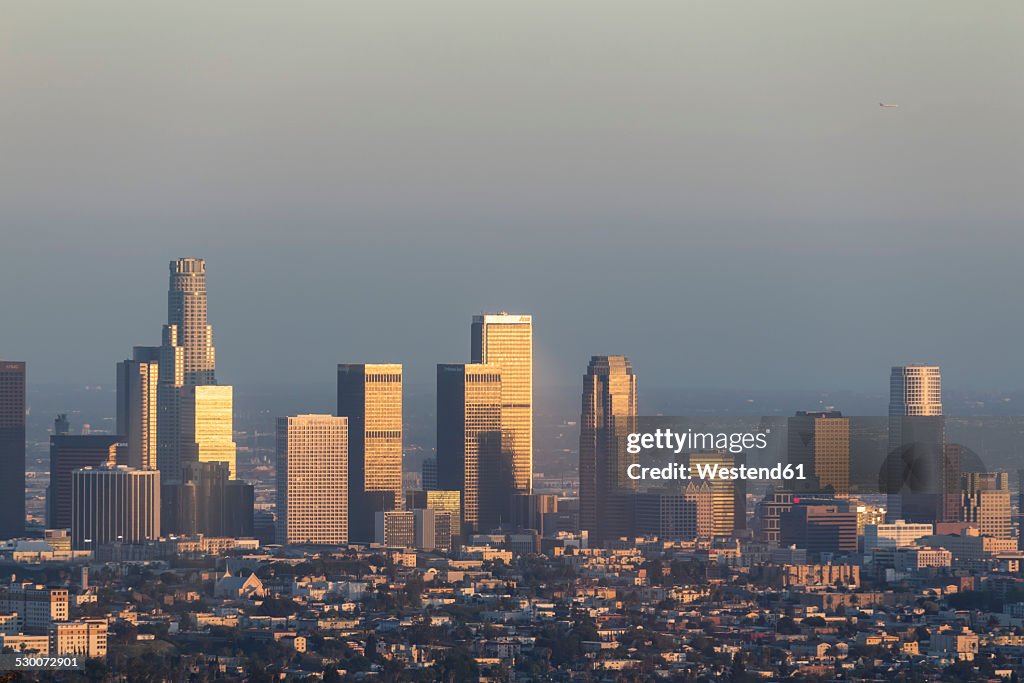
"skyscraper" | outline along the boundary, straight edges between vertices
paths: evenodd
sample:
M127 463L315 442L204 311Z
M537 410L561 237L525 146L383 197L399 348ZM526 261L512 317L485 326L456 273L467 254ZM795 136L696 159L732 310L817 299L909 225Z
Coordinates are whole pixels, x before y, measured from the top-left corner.
M236 445L233 439L233 387L224 385L182 386L179 414L180 434L180 467L190 463L223 462L228 463L230 479L236 478Z
M942 493L951 487L954 491L959 481L959 472L950 472L946 462L946 450L941 393L941 372L939 366L919 364L892 366L890 378L889 425L889 453L886 463L887 522L903 519L910 522L933 523L941 516Z
M1012 519L1011 492L1009 485L1009 476L1008 472L967 472L962 474L962 492L963 500L962 517L963 521L976 525L981 536L1004 539L1015 537Z
M710 487L712 499L712 533L717 536L730 536L738 529L746 528L746 489L745 480L714 478L706 481ZM689 454L689 465L691 477L697 477L698 465L713 466L717 464L720 469L732 468L743 463L744 454L735 454L722 451L709 451Z
M402 426L402 364L339 364L337 368L337 415L348 419L348 439L349 538L355 542L371 542L374 537L374 513L402 509L403 436Z
M0 538L10 538L23 535L25 530L26 412L26 366L24 362L0 361Z
M276 493L277 541L284 544L347 544L349 539L348 526L349 511L348 488L348 418L328 415L299 415L277 419Z
M136 346L133 351L133 357L117 364L117 391L116 430L124 439L126 446L124 464L134 468L153 469L157 467L157 395L159 380L159 362L160 348Z
M791 465L804 464L804 474L813 484L811 488L818 489L830 488L839 496L846 496L849 492L850 470L850 427L848 418L844 418L840 411L798 411L794 417L788 419L788 458ZM793 480L794 485L802 482Z
M502 390L502 431L503 447L512 458L512 487L516 493L532 493L533 459L533 409L532 316L503 313L474 316L471 329L471 361L475 364L494 364L500 369Z
M156 470L136 470L123 465L104 464L75 470L72 475L72 517L71 532L73 548L90 550L101 545L116 543L135 544L160 538L160 472Z
M459 490L462 496L461 530L465 534L491 529L508 517L510 509L510 494L511 465L504 457L502 446L502 378L500 368L492 364L439 364L437 368L437 451L439 487L445 490Z
M250 537L254 535L254 489L252 485L237 479L229 479L229 466L226 461L186 463L183 467L183 479L181 483L164 484L161 489L161 533L189 536L200 534L210 537Z
M183 258L171 262L168 297L168 323L164 326L159 362L157 441L157 464L167 483L181 480L181 434L179 415L182 387L215 384L215 353L212 341L212 328L207 321L207 301L205 260L197 258Z
M592 356L584 380L580 429L579 471L580 481L580 529L588 532L592 543L599 544L608 539L631 533L632 525L627 516L633 507L623 500L623 492L633 487L626 476L625 443L626 435L635 430L637 411L636 378L630 361L624 356Z
M47 526L51 529L65 529L71 527L73 503L72 498L72 474L75 470L107 464L116 464L117 450L121 437L108 435L69 435L54 435L50 437L50 481L48 489L47 512Z
M54 424L53 431L54 435L65 435L70 433L70 424L66 414L62 413L57 415L54 420Z

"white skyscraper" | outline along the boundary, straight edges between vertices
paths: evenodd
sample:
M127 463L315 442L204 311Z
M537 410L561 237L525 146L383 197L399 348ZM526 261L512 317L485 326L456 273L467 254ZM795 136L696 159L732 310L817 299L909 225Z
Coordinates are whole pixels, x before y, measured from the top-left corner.
M886 520L892 522L898 519L917 522L931 522L937 518L939 501L936 497L944 489L945 466L945 448L944 427L942 423L941 371L938 365L909 364L892 367L890 378L887 475L889 485ZM903 490L900 494L895 489L902 485Z

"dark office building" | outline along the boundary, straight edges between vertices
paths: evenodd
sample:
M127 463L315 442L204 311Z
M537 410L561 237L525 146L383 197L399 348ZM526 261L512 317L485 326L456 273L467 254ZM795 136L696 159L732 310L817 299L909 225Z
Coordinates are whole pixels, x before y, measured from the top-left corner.
M348 494L349 508L348 535L351 542L373 542L375 535L375 512L401 510L403 497L402 364L339 364L337 368L337 416L348 418Z
M512 494L512 523L514 527L521 529L532 529L538 531L542 537L547 533L544 527L543 518L545 514L558 512L558 497L553 494Z
M190 462L183 467L181 483L164 484L161 494L161 521L163 533L190 536L201 534L208 537L220 537L241 538L254 536L254 490L252 485L240 480L229 480L229 465L225 462Z
M25 530L25 506L26 404L26 366L24 362L0 361L0 538L10 538L23 535Z
M840 501L827 504L823 501L808 502L795 497L791 509L782 512L779 522L780 532L780 545L785 546L794 545L814 554L828 553L839 554L852 554L857 552L857 512L850 510L848 504Z
M53 529L63 529L70 528L72 523L72 472L87 467L96 467L102 464L115 464L118 445L122 438L115 435L80 435L58 434L50 437L50 482L48 490L47 519L47 527Z

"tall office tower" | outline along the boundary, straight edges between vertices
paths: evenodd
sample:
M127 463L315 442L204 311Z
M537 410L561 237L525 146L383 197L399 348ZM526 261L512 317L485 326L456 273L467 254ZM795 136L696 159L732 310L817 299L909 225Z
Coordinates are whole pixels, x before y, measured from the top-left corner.
M157 429L157 465L163 471L165 482L181 481L181 432L179 422L179 413L182 387L215 384L215 353L212 341L212 327L208 324L205 261L197 258L183 258L171 262L168 297L168 323L164 326L159 361L159 385L157 395L158 412Z
M580 529L589 532L590 543L600 544L607 540L631 533L632 525L627 508L632 508L622 493L633 490L633 484L625 474L627 467L625 445L626 434L635 431L637 412L636 378L630 361L624 356L592 356L584 378L580 430L579 465L580 487Z
M402 364L339 364L337 368L337 415L348 419L348 436L349 538L354 542L372 542L374 535L374 512L401 510L403 493L402 478L403 441L402 408Z
M24 362L0 361L0 539L22 536L25 530L26 414L26 366Z
M451 536L457 540L461 535L461 526L460 522L461 512L461 494L459 490L443 490L433 489L422 491L406 491L405 508L409 510L420 509L429 509L437 511L446 511L452 513L451 528Z
M975 525L981 535L995 538L1006 539L1014 537L1012 518L1011 493L1009 486L1009 474L1005 472L969 472L962 475L963 496L962 520Z
M791 465L804 464L804 474L813 485L808 488L818 489L831 488L837 496L844 497L849 494L850 468L850 430L849 419L843 417L840 411L798 411L795 416L788 419L788 458ZM807 483L793 479L792 484Z
M533 407L532 316L503 313L474 316L471 329L471 361L476 364L493 364L499 367L502 379L502 428L503 448L511 457L513 471L512 486L516 493L532 493L533 461Z
M54 435L65 435L70 433L70 424L66 414L57 414L54 420L54 424L53 431Z
M299 415L277 419L276 497L277 541L284 544L347 544L349 539L348 458L348 418L328 415Z
M72 472L72 512L71 535L73 549L89 550L102 545L117 543L135 544L158 539L160 535L160 472L156 470L138 470L122 465L105 464L95 467L86 467Z
M888 456L886 463L887 522L893 522L898 519L920 523L930 523L938 520L941 501L940 492L947 488L945 458L945 433L942 415L941 386L941 371L939 366L918 364L891 367L890 383ZM953 482L960 481L957 475Z
M51 529L66 529L71 527L73 506L72 495L72 475L74 471L83 468L116 463L117 448L121 437L109 435L55 435L50 437L50 480L48 489L47 512L47 527Z
M746 490L745 481L714 478L707 481L712 490L713 536L730 536L738 529L745 528L746 516ZM698 477L698 465L706 465L710 467L716 464L721 468L732 468L741 464L742 455L718 451L689 454L689 465L691 477Z
M179 418L180 428L180 464L183 468L188 463L224 462L228 464L230 479L236 478L236 445L233 439L233 387L225 385L184 386L181 390ZM181 481L181 471L177 479Z
M237 479L229 479L229 466L227 462L196 462L183 465L182 483L163 484L161 492L161 527L164 534L176 534L186 536L201 534L208 537L227 537L231 538L250 537L254 536L254 489L252 485Z
M438 488L438 480L437 461L436 457L429 457L423 460L421 467L421 486L423 490L433 490Z
M157 465L157 397L159 378L159 364L160 348L136 346L131 357L117 364L117 383L116 430L125 440L125 460L122 464L141 469L155 469Z
M439 487L445 490L459 490L462 496L461 531L465 534L488 531L497 526L509 516L512 471L502 447L502 376L498 366L491 364L438 364L437 369L437 454Z

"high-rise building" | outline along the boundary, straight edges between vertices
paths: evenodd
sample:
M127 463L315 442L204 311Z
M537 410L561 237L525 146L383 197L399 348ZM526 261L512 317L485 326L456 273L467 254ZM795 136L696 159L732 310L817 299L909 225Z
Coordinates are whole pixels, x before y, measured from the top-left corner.
M831 488L837 496L845 496L849 494L850 471L850 427L848 418L844 418L840 411L798 411L794 417L788 419L788 458L791 465L804 464L804 475L813 482L813 488L823 489Z
M402 364L339 364L337 368L337 415L348 418L349 470L348 476L349 498L349 538L354 542L370 542L374 538L374 512L401 509L402 501L403 430L402 419Z
M57 415L54 420L53 435L65 435L70 433L70 424L67 415L63 413Z
M390 548L415 548L415 536L416 516L412 510L404 511L378 511L374 513L375 519L375 531L374 542Z
M448 552L452 549L452 524L457 514L447 511L427 508L411 510L414 516L414 547L422 550Z
M159 364L160 348L136 346L132 357L117 364L117 391L116 430L125 440L125 464L131 467L143 469L154 469L157 465L157 396L159 380Z
M962 517L963 521L975 525L982 536L1004 539L1014 538L1014 530L1012 520L1011 496L1008 472L968 472L962 474Z
M438 488L438 478L437 461L436 457L429 457L424 459L421 465L421 486L423 490L433 490Z
M459 490L462 498L461 529L463 534L489 530L509 518L511 468L502 449L502 379L500 367L490 364L439 364L437 368L437 453L439 486L443 490Z
M461 494L459 490L444 490L435 489L423 491L407 491L405 507L407 510L420 509L429 509L437 511L447 511L453 515L450 523L452 537L456 539L461 538L461 526L460 522L461 512Z
M118 447L121 437L109 435L55 435L50 437L50 477L47 502L47 527L53 529L66 529L71 527L73 512L72 489L72 475L74 471L86 467L93 467L105 464L116 464Z
M707 481L712 493L713 536L731 536L738 529L745 528L746 518L746 492L745 481L741 479L725 479L716 477ZM742 455L719 451L710 451L689 454L689 465L691 477L697 477L698 466L712 467L717 464L719 469L736 467L741 464Z
M161 527L163 533L190 536L201 534L208 537L224 537L237 538L254 536L254 489L252 485L238 479L229 479L229 467L228 462L188 462L183 468L182 483L163 484L161 494Z
M941 371L939 366L917 364L891 367L888 435L889 453L886 464L887 521L892 522L898 519L919 523L932 523L942 517L943 492L957 490L960 473L951 471L946 462L947 454L941 393Z
M794 505L787 511L783 512L780 518L780 540L782 545L793 545L818 555L823 553L842 554L852 554L857 552L857 516L844 501L836 501L832 504L821 504L817 501L808 501L794 499Z
M277 422L276 497L277 541L284 544L347 544L349 539L348 528L349 511L348 488L348 418L328 415L300 415L279 418Z
M26 366L24 362L0 361L0 538L12 538L24 535L26 515L25 505L26 439Z
M512 486L515 492L532 493L533 459L533 407L532 316L503 313L485 314L473 317L471 329L471 361L475 364L492 364L499 368L502 379L502 431L503 447L512 459Z
M533 493L531 494L514 494L512 501L512 522L515 527L521 529L532 529L538 531L541 536L545 535L546 531L543 524L544 515L558 512L558 496L553 494L543 494Z
M236 445L233 439L233 387L224 385L193 385L182 388L179 414L180 434L180 466L190 463L223 462L228 464L230 479L236 478ZM181 472L176 480L181 481Z
M168 321L163 330L159 362L159 384L157 394L158 413L157 426L157 464L163 473L165 482L177 482L181 479L182 444L179 416L182 387L216 384L215 373L215 352L212 339L212 329L207 318L206 268L203 258L183 258L171 262L168 297Z
M629 505L626 494L632 490L633 484L626 475L627 468L625 442L627 434L635 431L637 412L636 378L630 361L624 356L593 356L589 362L583 385L579 452L580 506L579 521L581 530L588 532L591 543L600 544L606 540L631 533L632 524L628 517Z
M99 546L116 543L135 544L158 539L160 535L160 472L156 470L136 470L123 465L104 464L96 467L85 467L72 473L72 515L71 532L73 549L91 550Z

